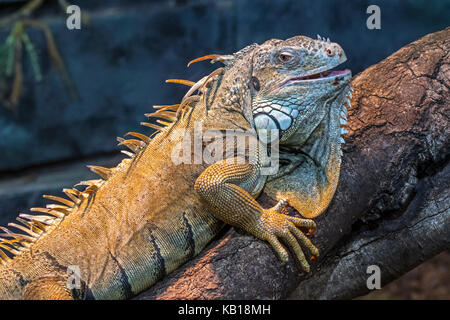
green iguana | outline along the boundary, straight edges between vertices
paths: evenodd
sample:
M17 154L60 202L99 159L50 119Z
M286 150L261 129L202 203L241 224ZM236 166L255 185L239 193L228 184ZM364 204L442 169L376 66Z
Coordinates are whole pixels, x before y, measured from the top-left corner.
M272 39L260 45L253 44L231 55L209 55L190 62L209 59L222 62L225 66L216 70L196 83L173 79L168 81L192 85L179 105L157 106L157 111L149 115L158 118L157 123L142 123L157 130L152 138L136 132L127 133L135 138L118 140L134 152L114 168L89 167L103 179L84 181L78 184L88 186L82 191L75 188L62 190L68 197L44 196L61 204L50 204L45 208L30 208L38 215L20 214L17 219L21 224L9 223L22 232L13 232L2 226L0 280L0 299L127 299L146 289L199 253L226 224L237 227L270 244L283 262L288 261L287 245L291 248L304 271L309 272L309 265L300 245L304 245L315 257L320 253L299 228L316 229L312 218L323 212L331 201L338 182L343 128L346 123L346 106L349 102L351 71L331 71L347 59L340 45L321 38L314 40L301 35L285 40ZM234 141L231 148L219 149L230 144L216 137L196 143L198 137L212 131L218 133L232 131L245 134L249 144L239 149ZM276 175L268 177L262 171L271 164L262 155L279 143L281 167ZM264 187L266 192L280 201L272 208L264 209L254 200ZM289 203L307 219L285 215L282 210ZM194 157L198 150L219 159L213 163ZM256 140L255 148L248 147Z

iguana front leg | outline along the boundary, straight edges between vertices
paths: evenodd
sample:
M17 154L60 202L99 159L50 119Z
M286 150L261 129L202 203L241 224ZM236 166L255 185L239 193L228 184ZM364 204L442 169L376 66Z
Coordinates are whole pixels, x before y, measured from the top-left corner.
M319 251L303 233L299 228L306 228L314 230L316 226L314 221L284 215L281 211L287 204L287 200L281 200L274 207L267 209L262 208L249 192L255 187L260 177L260 166L247 163L243 164L229 163L225 160L211 165L199 176L195 184L195 189L206 203L214 216L224 222L233 226L241 228L259 239L269 242L276 252L283 263L287 262L289 258L288 253L279 240L289 245L293 250L304 271L309 272L310 267L300 246L299 242L305 246L315 256L319 256Z

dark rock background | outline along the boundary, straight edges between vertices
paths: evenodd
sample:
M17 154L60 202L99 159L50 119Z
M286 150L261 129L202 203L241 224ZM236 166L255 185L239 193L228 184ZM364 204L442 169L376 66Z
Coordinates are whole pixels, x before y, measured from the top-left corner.
M429 33L444 29L450 22L450 1L438 0L331 1L245 0L129 0L102 1L98 0L71 1L80 6L83 14L89 14L89 23L80 30L67 30L65 20L67 16L54 1L48 1L31 16L48 24L52 31L61 54L79 94L79 99L71 100L55 67L50 60L42 31L29 29L28 33L38 52L44 81L35 83L28 58L24 57L24 86L20 102L15 113L0 104L0 225L4 225L20 212L45 203L41 198L42 193L61 195L60 189L94 176L84 166L91 163L112 166L120 160L115 138L129 131L151 133L151 129L139 126L139 121L145 121L143 114L152 110L152 105L178 103L187 87L163 83L166 78L197 80L213 69L207 62L195 64L188 69L185 64L193 58L212 53L232 53L253 42L260 43L270 38L286 38L300 34L315 38L319 34L341 44L349 58L346 66L355 74L380 61L405 45ZM369 30L366 26L366 7L375 3L381 7L381 30ZM0 4L0 19L21 7L25 1L15 0L2 0ZM11 28L0 29L0 42L4 41Z

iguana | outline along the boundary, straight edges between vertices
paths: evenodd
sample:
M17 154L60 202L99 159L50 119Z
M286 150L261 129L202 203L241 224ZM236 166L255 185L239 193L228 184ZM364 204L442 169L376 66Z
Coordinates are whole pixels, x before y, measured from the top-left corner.
M62 190L68 197L44 196L61 204L50 204L45 208L30 208L38 215L20 214L17 219L21 224L9 223L22 232L13 232L2 226L0 280L0 298L5 299L127 299L148 288L160 279L199 253L226 224L237 227L270 244L283 262L288 261L289 255L284 245L291 247L303 270L309 272L309 265L300 245L304 245L315 257L320 253L299 228L313 230L317 227L311 219L323 212L331 200L338 182L343 128L350 89L351 70L331 71L347 59L340 45L321 38L314 40L304 36L296 36L286 40L271 39L260 45L252 44L231 55L209 55L192 61L211 60L225 65L195 83L185 80L168 80L192 86L179 105L157 106L157 112L148 115L159 119L154 123L142 123L157 130L152 138L135 132L126 133L133 139L120 139L119 145L126 145L132 152L124 152L130 156L112 169L90 166L102 179L79 182L87 187L82 191L75 188ZM257 139L257 148L239 148L233 143L231 152L218 151L210 153L220 159L211 164L195 158L196 148L202 152L225 142L218 139L204 140L198 145L194 140L210 130L248 132L248 141ZM280 146L282 166L276 176L270 177L261 173L267 164L261 155L277 142ZM263 209L255 200L265 185L267 192L280 200L273 208ZM285 215L282 210L289 203L308 219ZM191 162L178 162L180 155L195 159Z

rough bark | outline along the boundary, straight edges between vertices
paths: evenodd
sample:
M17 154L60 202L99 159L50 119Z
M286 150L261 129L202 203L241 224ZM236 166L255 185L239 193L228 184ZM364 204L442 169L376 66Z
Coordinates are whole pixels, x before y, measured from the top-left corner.
M450 199L449 195L450 167L448 162L450 145L449 123L450 109L450 27L417 40L386 59L355 76L352 82L354 91L349 117L349 133L346 137L341 175L337 192L327 212L316 219L318 230L311 238L321 252L321 257L312 263L312 271L306 276L293 261L283 267L269 245L250 236L229 229L224 236L211 243L200 255L136 298L139 299L278 299L282 298L327 299L351 298L367 293L367 265L380 266L382 285L386 284L429 258L450 247ZM273 205L274 201L263 194L258 200L266 207Z

